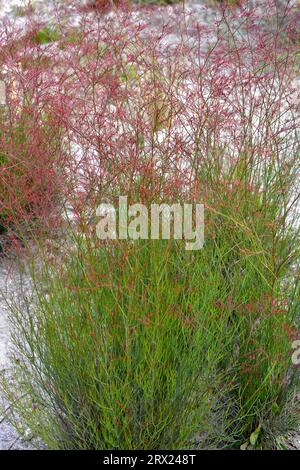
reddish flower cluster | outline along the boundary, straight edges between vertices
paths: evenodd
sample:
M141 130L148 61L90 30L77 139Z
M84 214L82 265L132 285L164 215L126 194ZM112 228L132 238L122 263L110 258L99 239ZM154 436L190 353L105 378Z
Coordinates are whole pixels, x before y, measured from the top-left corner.
M7 20L1 27L1 78L7 83L7 108L1 118L2 159L1 164L1 211L18 220L34 212L47 211L55 199L55 190L60 190L79 218L101 200L124 194L132 200L144 202L183 198L193 200L199 198L216 202L216 188L224 186L221 196L233 200L236 193L264 190L260 177L268 161L275 161L283 168L294 149L288 147L287 139L296 130L294 71L290 64L294 57L294 46L283 38L296 22L293 8L285 10L285 21L269 32L269 20L277 12L271 1L266 14L246 6L236 9L222 10L212 26L204 26L199 16L175 8L161 26L152 27L154 9L147 17L147 12L115 10L107 15L95 8L84 12L78 2L68 2L56 11L56 27L43 24L30 13L20 28ZM75 26L74 18L80 19L80 27Z

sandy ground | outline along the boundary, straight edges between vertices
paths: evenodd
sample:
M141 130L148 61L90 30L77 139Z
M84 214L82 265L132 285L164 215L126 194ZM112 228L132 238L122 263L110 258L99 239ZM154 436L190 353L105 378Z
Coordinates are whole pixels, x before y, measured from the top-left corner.
M7 315L7 309L6 304L3 298L3 294L5 294L9 291L14 288L13 274L9 274L6 263L0 262L0 372L7 371L9 368L9 348L10 344L9 337L9 325ZM24 441L9 423L9 416L10 410L9 405L0 395L0 450L19 449L31 449L32 447L29 442Z

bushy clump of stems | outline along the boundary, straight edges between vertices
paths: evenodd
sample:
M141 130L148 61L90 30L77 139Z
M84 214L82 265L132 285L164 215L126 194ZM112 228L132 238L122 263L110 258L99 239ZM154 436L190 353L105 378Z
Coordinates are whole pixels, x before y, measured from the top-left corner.
M28 20L28 32L14 52L25 65L19 74L35 73L42 68L48 96L38 106L50 106L60 135L59 157L54 167L65 183L59 187L62 199L72 210L72 219L47 246L41 237L34 245L34 258L27 254L34 295L31 305L10 303L11 320L14 327L15 365L10 386L3 382L6 395L12 399L15 413L52 449L166 449L240 447L273 448L281 446L285 436L300 425L297 398L299 372L291 363L292 341L299 336L299 153L295 67L296 51L290 34L295 30L294 8L285 8L283 19L270 1L267 9L252 10L246 2L241 8L221 10L213 27L203 26L194 15L176 7L166 23L154 30L146 13L119 11L105 17L101 12L81 11L80 29L76 29L69 17L57 23L55 38L43 44L36 42L37 26ZM119 195L127 195L130 202L199 202L205 204L205 244L202 251L185 252L184 243L176 240L100 241L96 235L96 206L102 202L115 203Z

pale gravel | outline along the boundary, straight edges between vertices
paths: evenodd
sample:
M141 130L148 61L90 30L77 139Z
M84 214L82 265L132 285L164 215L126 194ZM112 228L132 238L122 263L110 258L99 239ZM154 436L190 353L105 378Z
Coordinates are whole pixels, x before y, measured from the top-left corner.
M4 298L18 286L15 285L17 277L15 268L12 270L11 262L6 262L2 260L0 263L0 374L9 372L10 362L9 358L10 352L10 337L8 315L6 302ZM0 450L22 450L33 449L32 445L21 437L9 422L10 408L8 403L0 395Z

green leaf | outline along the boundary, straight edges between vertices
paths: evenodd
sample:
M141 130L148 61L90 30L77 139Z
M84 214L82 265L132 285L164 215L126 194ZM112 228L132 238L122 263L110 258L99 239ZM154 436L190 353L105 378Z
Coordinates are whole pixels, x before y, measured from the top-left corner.
M240 450L247 450L247 448L249 444L249 443L247 440L245 443L240 446Z
M54 29L47 27L46 27L38 31L34 37L34 41L38 44L46 44L48 43L57 41L59 39L60 35L58 31Z
M261 430L261 424L259 424L259 425L255 430L250 436L250 442L252 446L255 446L260 434Z
M280 409L277 403L273 403L271 407L272 411L273 414L276 415L279 413Z
M128 65L126 66L126 70L125 72L121 74L120 79L123 83L129 80L138 80L139 78L138 69L136 66L132 65Z

